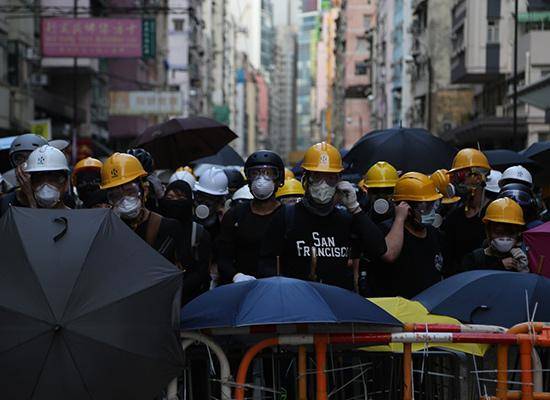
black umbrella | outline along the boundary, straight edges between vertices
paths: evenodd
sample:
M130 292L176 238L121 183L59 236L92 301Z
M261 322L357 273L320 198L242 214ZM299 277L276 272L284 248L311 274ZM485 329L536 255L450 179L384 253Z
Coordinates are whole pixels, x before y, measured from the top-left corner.
M542 142L537 142L533 144L528 148L522 151L521 154L526 157L533 160L542 165L549 166L550 164L550 141L546 141Z
M208 164L224 166L244 166L244 160L231 146L227 145L215 154L215 155L198 159L198 160L193 161L193 164Z
M175 118L163 123L147 128L138 138L134 147L143 147L153 155L157 169L175 169L199 158L213 155L238 136L226 126L212 119L204 117Z
M51 400L56 399L152 399L174 377L181 371L181 351L176 333L181 285L181 273L137 236L117 217L108 210L44 210L13 208L0 220L1 241L0 294L0 392L3 398L12 400L23 399Z
M395 128L369 133L362 137L350 150L343 159L349 166L347 172L352 173L363 174L378 161L387 161L397 169L405 172L414 171L429 174L438 169L449 168L457 149L423 129L409 128Z
M486 156L492 169L498 170L502 172L509 167L519 165L523 166L532 170L537 169L537 165L534 161L519 153L515 151L506 149L497 149L495 150L488 150L483 152Z

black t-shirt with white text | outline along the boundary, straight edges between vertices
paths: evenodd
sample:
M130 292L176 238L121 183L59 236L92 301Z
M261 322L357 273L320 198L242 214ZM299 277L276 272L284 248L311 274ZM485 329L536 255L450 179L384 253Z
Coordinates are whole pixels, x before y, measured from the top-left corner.
M364 212L353 215L343 208L337 207L327 216L318 216L309 211L301 202L293 206L286 206L285 211L274 218L264 238L261 254L261 262L268 268L275 269L278 255L281 275L300 279L309 280L312 274L312 260L316 259L316 275L319 281L325 283L351 289L353 288L353 272L348 266L348 261L352 244L357 245L361 252L370 258L378 258L386 252L384 236Z

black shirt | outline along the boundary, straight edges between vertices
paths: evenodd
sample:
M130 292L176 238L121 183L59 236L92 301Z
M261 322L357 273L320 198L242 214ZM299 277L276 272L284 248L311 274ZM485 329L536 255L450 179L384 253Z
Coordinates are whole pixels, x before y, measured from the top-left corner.
M445 244L444 253L445 263L444 272L446 276L452 275L462 271L461 261L465 255L480 247L485 239L485 227L480 216L477 215L471 218L466 218L464 205L451 211L446 217L441 228L445 238Z
M428 226L425 238L420 238L412 234L405 228L403 245L400 255L394 263L385 263L381 260L369 263L367 273L367 280L369 288L369 295L376 297L390 297L399 296L410 299L442 279L441 271L443 266L441 235L435 228ZM391 230L393 220L383 222L380 226L385 235Z
M281 275L306 280L310 279L313 254L317 261L316 275L319 281L329 284L351 289L353 288L353 274L348 265L352 243L357 245L368 258L377 259L387 251L384 237L378 228L372 222L364 212L352 215L347 210L337 207L327 216L318 216L309 211L301 202L293 206L286 206L284 212L279 214L274 218L264 238L261 254L261 264L263 268L269 269L274 272L277 264L277 256L280 257Z
M271 221L275 216L281 213L284 207L279 207L271 213L267 215L259 215L252 212L251 203L245 203L236 205L226 212L222 221L220 234L218 242L218 270L221 276L223 282L231 282L234 275L239 272L247 275L251 275L257 277L263 277L264 273L258 270L258 263L263 236L268 228Z
M503 255L503 257L499 257L486 253L484 248L479 248L470 253L465 255L462 261L462 270L466 271L475 270L499 270L506 271L506 270L502 262L503 258L512 256L509 254Z

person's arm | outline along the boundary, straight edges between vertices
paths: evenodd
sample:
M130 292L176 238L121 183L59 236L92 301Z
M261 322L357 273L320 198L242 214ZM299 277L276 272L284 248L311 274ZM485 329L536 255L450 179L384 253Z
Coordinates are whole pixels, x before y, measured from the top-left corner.
M384 235L381 231L364 212L358 212L352 216L352 234L358 238L360 242L360 246L364 255L370 260L374 260L379 259L387 252L387 248Z
M380 258L387 263L394 263L400 255L403 246L404 236L404 229L405 221L409 213L410 207L407 203L402 202L395 207L395 218L391 228L385 239L387 250L385 254Z
M259 277L263 277L276 276L279 270L281 275L285 276L285 265L282 265L283 261L282 255L284 246L285 234L285 219L284 221L285 211L283 206L280 211L275 215L271 221L267 229L262 241L258 266Z
M236 237L235 220L235 210L234 208L227 211L222 220L221 225L220 234L217 242L218 248L218 254L217 259L218 271L223 281L233 282L233 279L238 272L235 266L235 241Z

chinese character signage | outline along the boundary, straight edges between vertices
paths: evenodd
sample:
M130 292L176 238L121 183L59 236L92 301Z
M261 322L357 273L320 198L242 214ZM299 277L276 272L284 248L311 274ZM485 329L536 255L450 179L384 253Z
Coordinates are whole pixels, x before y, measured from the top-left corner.
M43 18L41 28L41 38L42 56L47 57L129 58L142 57L142 19L87 18Z
M110 108L109 113L113 116L152 115L180 115L182 112L182 98L180 92L165 92L143 91L110 91Z
M143 19L142 28L142 44L143 52L142 54L143 58L154 58L156 54L156 23L155 19L149 18Z

